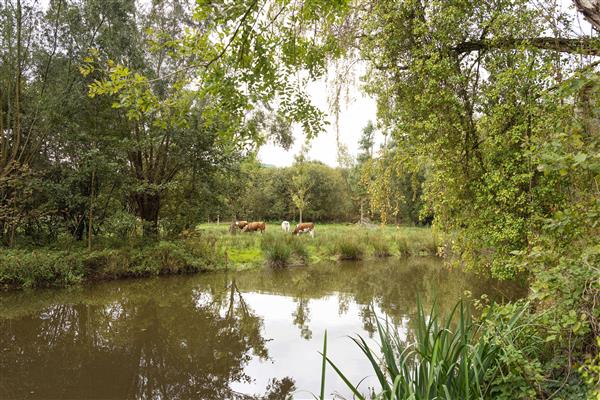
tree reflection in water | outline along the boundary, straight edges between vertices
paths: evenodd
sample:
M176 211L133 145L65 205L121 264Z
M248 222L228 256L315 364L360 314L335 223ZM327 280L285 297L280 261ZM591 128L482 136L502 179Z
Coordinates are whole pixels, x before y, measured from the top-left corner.
M159 295L122 297L107 304L61 304L48 307L42 312L11 319L0 319L0 368L2 375L0 398L113 398L168 399L189 398L202 399L255 398L231 391L230 382L251 381L244 371L245 364L254 356L264 359L268 357L265 341L261 336L262 320L247 307L234 281L223 290L206 297L206 292L188 292L188 296L181 296L179 292L166 298ZM283 399L294 390L294 381L288 377L271 382L264 397L270 399Z
M438 259L416 259L322 265L305 268L206 274L108 283L66 290L5 293L0 295L0 398L84 398L197 399L284 399L299 386L304 399L307 391L319 391L319 355L324 329L330 331L330 353L345 367L354 366L352 380L358 381L370 372L367 364L362 370L362 362L346 335L374 333L376 316L383 316L400 330L403 340L412 338L417 294L427 308L436 297L443 315L467 289L477 297L486 292L491 298L516 297L525 294L525 289L513 283L499 283L444 268ZM345 386L341 383L330 390L342 390ZM326 381L334 386L333 376Z

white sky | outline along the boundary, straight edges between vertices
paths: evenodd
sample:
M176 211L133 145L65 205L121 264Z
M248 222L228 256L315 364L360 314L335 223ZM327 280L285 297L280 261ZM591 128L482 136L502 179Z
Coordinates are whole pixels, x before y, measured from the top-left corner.
M340 139L348 148L351 155L356 156L358 148L358 141L364 128L369 120L376 122L376 104L375 100L364 95L359 89L358 85L354 85L350 90L351 100L341 102L340 118ZM323 132L310 142L309 159L321 161L331 166L337 166L337 152L335 120L329 111L328 99L333 87L328 87L324 78L308 85L307 91L313 103L328 115L327 119L329 123ZM298 154L305 140L305 136L301 127L296 124L293 128L295 140L294 145L287 151L273 144L265 144L258 153L259 160L266 164L278 166L290 166L294 160L294 156Z

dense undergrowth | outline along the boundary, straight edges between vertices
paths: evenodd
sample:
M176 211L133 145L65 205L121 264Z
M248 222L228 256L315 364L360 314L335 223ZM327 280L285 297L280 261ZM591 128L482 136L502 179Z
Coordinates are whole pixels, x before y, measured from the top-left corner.
M61 250L53 249L38 249L34 250L20 249L5 251L0 254L0 284L5 288L26 288L56 286L68 286L87 280L102 280L170 274L190 273L224 267L226 260L223 253L210 241L182 241L162 241L138 247L107 248L94 250L80 249Z
M422 255L432 255L436 253L436 243L430 228L384 228L368 229L363 227L336 225L317 225L317 236L293 236L273 227L264 234L241 233L231 236L224 225L204 225L178 238L147 242L141 242L135 239L127 241L97 241L90 251L80 242L60 242L51 247L5 249L0 255L0 288L29 288L55 286L64 287L88 281L187 273L223 269L244 269L268 265L274 267L281 267L336 260L358 260L371 257Z

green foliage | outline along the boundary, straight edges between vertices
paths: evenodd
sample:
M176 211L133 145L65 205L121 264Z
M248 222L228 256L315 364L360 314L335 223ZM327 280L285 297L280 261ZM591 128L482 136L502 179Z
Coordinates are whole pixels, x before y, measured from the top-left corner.
M540 384L538 397L570 397L576 391L575 368L588 354L599 352L595 339L599 334L598 289L599 206L600 77L596 62L576 58L586 44L598 55L598 42L588 35L572 37L572 18L557 6L533 7L525 0L494 2L485 0L472 2L382 2L357 13L362 21L359 38L354 44L361 58L371 61L365 79L367 91L378 99L378 128L390 135L387 147L370 164L373 177L371 202L385 217L394 215L402 199L398 191L401 173L423 173L422 189L425 206L421 215L433 214L435 229L452 238L453 263L507 279L528 274L540 335L553 347L551 352L530 355L539 361L546 381ZM434 243L416 243L400 238L398 246L401 253L431 252ZM557 37L569 37L575 46L555 46L540 39L551 33Z
M65 251L44 251L10 250L0 253L0 285L6 287L13 288L31 288L49 286L68 286L81 282L85 274L84 264L79 254Z
M420 229L422 230L414 230L402 232L397 234L394 239L396 242L400 255L407 256L416 256L437 255L437 242L436 238L431 230Z
M391 256L392 254L389 242L385 236L386 235L379 234L375 235L369 235L369 244L373 249L373 255L380 258L387 257Z
M168 242L162 241L143 246L128 246L87 251L76 247L68 251L48 249L40 250L7 250L0 255L0 286L7 288L25 288L55 286L70 286L84 281L169 274L191 273L224 267L225 257L212 236Z

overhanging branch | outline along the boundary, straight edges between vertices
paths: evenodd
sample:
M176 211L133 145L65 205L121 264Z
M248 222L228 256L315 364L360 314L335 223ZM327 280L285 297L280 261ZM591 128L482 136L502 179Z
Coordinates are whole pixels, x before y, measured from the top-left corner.
M528 47L547 50L552 50L565 53L596 56L600 56L600 38L564 38L540 37L538 38L511 38L488 40L479 40L463 42L454 47L453 50L460 54L476 51L483 51L497 49L512 49L520 47Z

